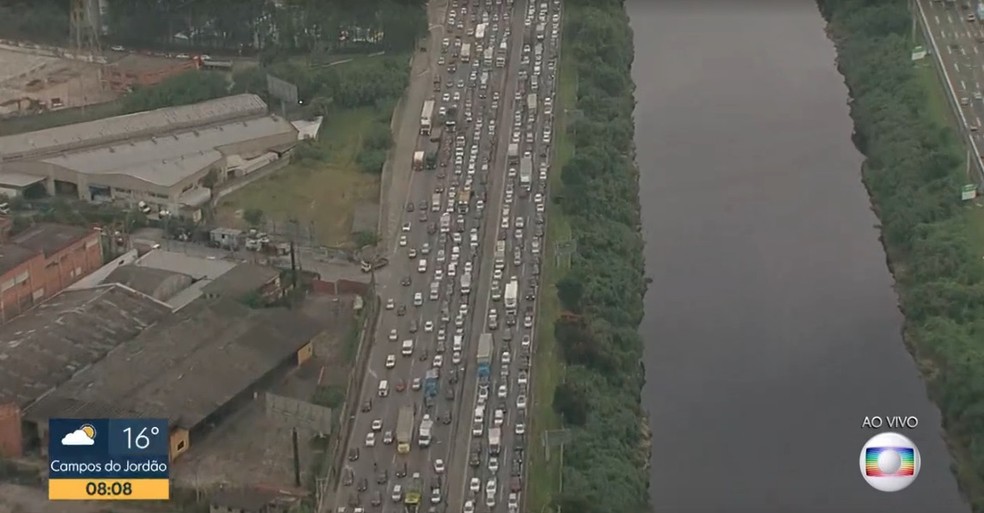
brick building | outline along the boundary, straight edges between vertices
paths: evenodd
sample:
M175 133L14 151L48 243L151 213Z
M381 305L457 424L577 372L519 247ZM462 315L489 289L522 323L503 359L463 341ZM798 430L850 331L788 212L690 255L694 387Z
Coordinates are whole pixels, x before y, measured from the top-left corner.
M58 293L82 277L101 267L102 263L102 249L98 233L81 227L55 224L38 224L13 237L6 243L0 244L0 323L4 323L42 301Z
M189 71L198 69L198 62L192 59L174 59L136 55L129 55L119 60L105 66L103 72L104 79L111 90L118 92L127 92L136 87L146 87L155 85L169 78Z

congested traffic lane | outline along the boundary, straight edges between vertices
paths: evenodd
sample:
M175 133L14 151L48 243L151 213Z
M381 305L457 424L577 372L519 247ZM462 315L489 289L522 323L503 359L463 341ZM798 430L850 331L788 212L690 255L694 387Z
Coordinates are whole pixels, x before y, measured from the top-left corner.
M919 6L925 17L926 26L938 48L940 61L950 81L947 85L958 99L966 130L977 144L984 142L984 73L984 22L978 19L976 8L967 0L953 1L919 0Z
M436 351L426 343L437 338L440 301L430 301L427 286L433 279L438 253L436 234L431 232L439 212L432 212L430 207L431 193L442 180L433 173L414 172L411 177L406 204L403 208L403 226L395 243L397 248L386 274L392 279L377 281L377 290L384 303L369 356L366 377L361 387L359 412L351 427L352 431L336 502L339 507L368 508L377 498L381 498L383 510L402 511L403 505L393 500L393 484L404 483L411 473L425 469L434 458L431 453L442 453L441 433L435 432L435 443L425 451L415 450L407 455L398 455L392 442L383 443L395 437L398 412L402 406L415 406L422 412L422 394L415 384L433 364ZM414 340L413 355L401 355L403 340ZM437 426L444 426L440 420L442 411L439 407L434 413ZM421 136L417 147L427 147L428 136ZM427 262L425 272L418 272L418 266L421 258ZM414 304L416 294L420 294L419 306ZM430 331L426 330L428 322L433 324ZM372 431L371 447L367 440ZM372 426L375 421L382 426Z
M391 261L392 282L380 282L377 287L386 307L381 316L361 394L364 406L355 420L348 452L354 457L345 467L336 501L337 506L358 509L378 505L385 511L401 511L405 508L401 502L415 473L420 475L421 507L425 507L433 496L439 503L447 489L442 463L449 459L453 437L456 401L448 395L447 388L460 390L461 382L451 379L455 356L447 363L448 351L439 354L439 346L449 346L456 332L464 333L471 312L467 309L468 299L452 284L459 274L452 271L453 256L460 262L477 262L471 245L460 242L481 220L457 214L454 203L455 192L464 185L462 165L450 165L448 169L413 173L404 214L404 228L398 239L396 256ZM400 408L415 405L414 436L424 413L428 413L435 422L434 443L425 449L415 443L409 454L398 454L393 445L383 443L387 432L395 429ZM468 101L479 103L470 67L462 65L445 77L435 100L445 110L453 104L461 111ZM442 368L441 393L426 406L421 392L413 385L431 367ZM453 15L449 9L445 32L464 39L473 21L465 14ZM454 214L463 221L463 232L435 229L436 217L445 213ZM481 139L466 135L462 151L472 160L488 152ZM433 150L432 135L425 135L418 140L418 150ZM414 339L413 355L401 356L403 340ZM441 196L441 205L437 212L431 211L430 200L434 192ZM432 300L429 289L432 282L439 282L439 297ZM456 133L445 133L442 145L452 144ZM443 344L437 340L441 329L446 329ZM386 383L382 390L391 390L383 397L380 384L384 379ZM461 360L457 375L462 375L465 362ZM426 330L427 323L433 323L432 331ZM468 167L469 179L475 168ZM461 49L456 38L455 51ZM416 322L415 333L409 327Z
M546 178L551 133L549 129L552 111L555 33L559 32L559 4L531 3L526 13L518 6L513 22L513 39L505 107L501 113L496 174L505 178L497 189L503 200L494 214L488 214L490 246L501 239L507 246L504 262L482 277L478 309L483 315L474 335L489 331L494 339L493 362L488 385L476 387L469 410L471 423L461 418L461 425L471 426L481 413L480 430L461 429L456 447L468 447L466 464L456 457L454 464L464 470L460 491L461 511L470 512L477 508L515 512L519 509L520 494L514 492L522 487L527 446L526 435L536 291L543 249ZM518 161L507 163L506 154L509 143L519 143L520 155L532 159L533 175L530 183L524 186L517 176ZM515 317L506 316L502 294L505 283L515 278L519 287ZM501 431L498 455L492 455L490 432L494 427ZM536 34L539 22L546 26L541 41ZM495 309L497 322L490 325L490 314ZM530 79L534 74L540 80L535 87ZM479 459L471 457L472 450L478 451ZM484 407L483 412L473 411L477 407ZM538 94L530 102L530 93Z

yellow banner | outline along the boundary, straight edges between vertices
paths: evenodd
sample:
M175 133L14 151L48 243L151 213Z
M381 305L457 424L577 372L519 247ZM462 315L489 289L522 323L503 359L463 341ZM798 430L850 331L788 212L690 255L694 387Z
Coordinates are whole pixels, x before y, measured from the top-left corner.
M169 479L49 479L49 500L169 500Z

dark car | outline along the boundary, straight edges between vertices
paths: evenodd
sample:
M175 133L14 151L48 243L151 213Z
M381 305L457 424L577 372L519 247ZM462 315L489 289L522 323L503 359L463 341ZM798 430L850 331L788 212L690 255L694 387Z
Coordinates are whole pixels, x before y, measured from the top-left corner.
M519 493L522 489L522 481L521 477L513 477L510 481L510 491L515 493Z
M350 468L346 468L344 472L343 481L343 486L351 486L354 482L354 471Z
M370 412L372 408L372 402L371 400L367 400L362 403L361 411L365 413L366 412Z
M513 338L512 330L510 329L504 329L502 333L502 340L505 342L510 342Z
M418 221L421 222L427 222L428 218L428 214L427 214L426 210L421 210L418 215Z
M372 495L371 500L371 504L372 506L377 507L381 506L382 502L382 497L381 492L377 490Z
M410 286L412 283L412 279L409 275L402 277L401 284L404 286Z
M405 305L401 305L397 310L397 315L399 316L403 316L406 314L407 308Z
M364 491L368 489L368 479L364 478L363 478L359 480L358 486L358 490L360 491Z
M409 212L413 212L415 207L413 202L408 202L406 205L406 211Z
M376 480L377 484L385 484L388 480L388 471L385 469L383 469L378 472L376 476Z
M469 465L473 467L477 467L481 465L480 451L473 450L469 456Z
M452 421L452 416L450 410L446 410L441 414L440 421L445 425L450 425Z
M401 466L397 467L396 472L395 470L396 477L401 478L406 477L407 473L407 466L406 462L403 462Z
M359 449L358 447L354 447L349 450L348 455L348 460L351 461L355 461L359 459Z
M428 205L426 200L422 200L418 202L417 207L417 208L422 210L426 210Z
M431 235L432 235L437 232L437 224L434 222L432 222L428 224L427 229L427 233Z
M455 392L453 387L447 387L446 389L445 396L448 401L451 401L455 399Z
M418 330L418 324L416 320L415 319L410 321L409 330L410 333L416 333Z

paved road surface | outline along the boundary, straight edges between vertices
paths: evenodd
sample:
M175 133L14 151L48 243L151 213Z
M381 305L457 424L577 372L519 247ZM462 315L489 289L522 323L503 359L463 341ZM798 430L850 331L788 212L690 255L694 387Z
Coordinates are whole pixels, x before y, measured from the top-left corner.
M448 48L443 50L443 37L433 37L430 68L442 71L442 90L434 95L439 107L458 106L458 130L418 137L415 148L427 151L447 147L447 168L411 173L405 200L390 207L402 216L390 266L376 277L379 293L386 307L381 314L359 400L367 407L354 420L341 483L335 495L337 508L370 508L388 512L403 512L404 502L391 500L393 486L398 483L406 493L418 472L422 498L419 508L461 511L470 499L482 511L507 510L509 478L523 475L525 439L515 434L525 415L520 371L528 377L535 289L534 279L542 252L543 213L546 179L539 171L548 153L543 128L548 124L543 97L552 89L554 41L547 34L540 77L538 103L529 113L526 107L531 80L519 78L521 69L533 76L536 19L541 16L549 33L553 27L551 8L558 9L560 4L535 4L528 22L525 2L511 6L504 0L455 0L441 31L432 25L432 34L447 33ZM477 340L485 328L490 308L499 312L491 382L480 388L476 372ZM414 442L409 454L398 454L395 444L383 444L387 432L396 430L398 411L407 406L414 410ZM518 183L516 166L507 166L506 150L512 137L516 137L534 161L533 181L528 192ZM498 49L503 38L508 41L508 59L503 69L482 60L473 32L485 14L488 20L484 46ZM513 275L521 286L514 326L508 322L501 302L493 303L492 289L502 290ZM497 408L505 411L498 471L490 470L487 437ZM441 372L439 392L429 403L412 384L433 367ZM420 420L425 413L435 420L434 443L421 448L416 440ZM508 248L502 267L494 270L492 253L500 237ZM479 436L472 436L474 410L479 403L486 404L485 422L478 425ZM471 62L456 62L456 71L448 68L460 50L460 45L471 44ZM469 187L476 193L464 209L456 205L457 192ZM470 264L473 268L471 293L463 293L460 278ZM479 477L483 487L478 495L468 490L470 478ZM481 456L480 466L469 466L469 451L474 447ZM439 227L438 218L446 214L453 220L446 234ZM402 356L403 340L413 340L412 355ZM381 423L371 445L366 442L374 421ZM442 204L435 213L429 205L436 192ZM485 492L490 478L497 483L495 494ZM437 283L438 299L430 300L431 283ZM383 498L381 507L370 506L377 492ZM381 397L378 386L385 379L388 393ZM488 73L488 88L480 86L482 73ZM447 468L440 472L434 464L439 458ZM461 341L461 353L454 351L456 335ZM507 387L503 398L497 396L500 385ZM385 362L391 354L395 364L388 369ZM518 218L523 218L524 230L516 228ZM504 365L503 350L513 356ZM432 504L432 493L439 493L440 500Z
M976 4L965 0L951 2L934 0L919 0L919 4L925 14L929 29L939 49L941 60L950 80L949 86L960 100L962 112L978 148L984 146L984 75L984 23L976 19ZM967 20L970 14L974 14L975 21Z

